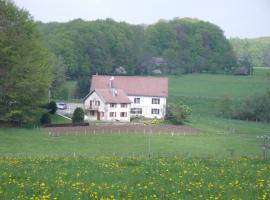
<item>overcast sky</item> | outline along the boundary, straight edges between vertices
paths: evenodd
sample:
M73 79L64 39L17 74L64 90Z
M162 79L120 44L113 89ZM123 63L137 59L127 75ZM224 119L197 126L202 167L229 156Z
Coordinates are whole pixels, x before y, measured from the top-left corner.
M251 38L265 36L270 36L270 0L13 0L19 7L24 8L29 11L35 20L46 22L56 21L61 22L65 22L76 18L80 18L86 20L91 20L111 18L117 21L124 21L133 24L152 24L156 22L160 19L172 19L175 17L188 17L197 18L202 20L211 22L221 27L227 37Z

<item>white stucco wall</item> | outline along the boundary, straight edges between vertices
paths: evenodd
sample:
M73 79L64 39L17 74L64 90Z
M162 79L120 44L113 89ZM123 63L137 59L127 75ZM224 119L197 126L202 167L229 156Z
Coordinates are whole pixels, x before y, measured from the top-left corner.
M121 108L121 104L116 104L116 107L110 107L110 104L106 104L106 110L105 114L106 116L106 120L111 121L120 121L129 122L130 120L130 103L129 105L128 103L126 108ZM125 117L121 117L120 114L122 112L126 112L127 114L127 116ZM114 117L110 117L110 112L116 112L116 116Z
M131 108L142 108L142 116L146 117L147 118L153 118L155 117L159 119L164 118L166 113L166 98L164 97L154 97L136 96L128 96L131 101L132 101L131 106ZM152 100L153 98L157 98L160 99L160 104L152 104ZM152 109L159 109L159 114L152 114ZM140 102L139 104L135 104L134 102L134 98L140 98ZM131 118L133 116L135 116L131 114Z
M84 105L84 109L86 114L88 118L88 120L97 120L97 113L95 113L95 116L90 116L89 114L90 100L94 101L92 102L99 101L100 101L100 106L95 106L95 103L93 103L93 107L94 107L98 108L96 110L100 112L104 112L104 116L102 117L101 113L100 116L100 120L105 120L105 104L102 99L98 96L96 92L93 92L86 100L85 98Z

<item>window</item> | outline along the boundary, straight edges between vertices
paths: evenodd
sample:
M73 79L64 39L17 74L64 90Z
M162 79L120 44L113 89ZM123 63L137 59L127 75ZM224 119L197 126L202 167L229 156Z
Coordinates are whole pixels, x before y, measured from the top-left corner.
M127 117L127 112L120 112L120 117Z
M160 104L160 99L158 98L152 98L152 104Z
M95 116L95 111L90 111L90 116Z
M116 112L111 112L109 113L110 117L116 117Z
M132 108L131 110L131 114L140 114L141 116L142 112L142 108Z
M136 104L140 104L140 98L134 98L134 103Z
M126 108L127 106L127 104L125 103L121 103L121 108Z
M114 103L110 103L110 107L112 108L116 108L116 105L118 105Z
M159 109L152 109L151 112L153 114L159 114Z
M95 103L96 106L100 106L100 101L96 100Z
M101 117L104 117L104 112L101 112Z

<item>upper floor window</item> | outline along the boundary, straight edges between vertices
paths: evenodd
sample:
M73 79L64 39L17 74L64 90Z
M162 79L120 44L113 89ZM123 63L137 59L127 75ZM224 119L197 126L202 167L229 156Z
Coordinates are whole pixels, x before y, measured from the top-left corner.
M140 98L134 98L134 103L136 104L140 104Z
M110 103L110 107L112 108L116 108L116 105L118 104L114 103Z
M100 101L96 100L95 103L96 106L100 106Z
M127 106L127 104L125 103L121 103L121 108L126 108Z
M152 98L152 104L160 104L160 99L158 98Z
M159 114L159 109L152 109L151 112L153 114Z

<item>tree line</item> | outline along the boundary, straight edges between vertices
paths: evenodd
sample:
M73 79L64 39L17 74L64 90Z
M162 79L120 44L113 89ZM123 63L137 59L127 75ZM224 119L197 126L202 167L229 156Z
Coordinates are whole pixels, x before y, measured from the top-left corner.
M248 62L254 67L270 67L270 37L260 37L262 38L248 39L230 38L230 42L234 50L237 57L238 62L240 63L244 61L244 62Z
M57 57L61 57L66 67L66 76L71 79L76 79L80 76L87 74L88 75L97 73L102 74L112 74L120 66L124 67L128 75L145 75L153 73L154 70L159 70L160 73L166 74L198 73L203 72L218 73L231 72L233 68L237 67L237 61L233 50L229 42L225 37L222 30L216 25L196 19L187 18L179 19L178 18L168 21L160 21L155 24L147 26L139 25L131 25L124 22L117 22L111 19L91 21L85 21L78 19L65 23L38 23L39 28L48 47ZM161 62L157 62L155 58L160 58Z

